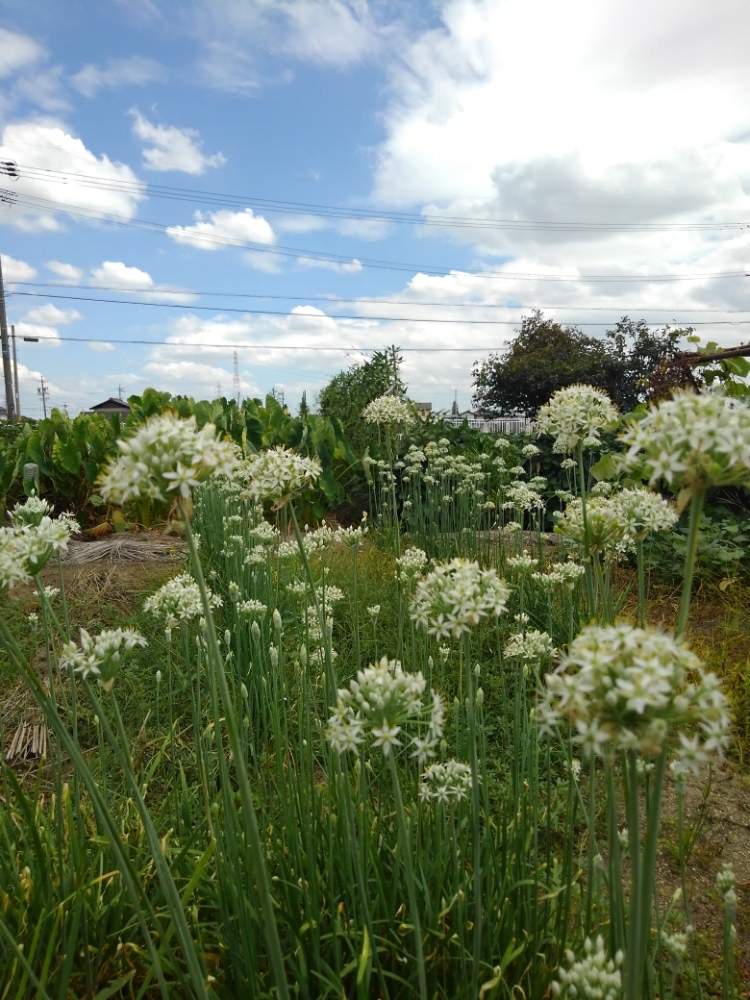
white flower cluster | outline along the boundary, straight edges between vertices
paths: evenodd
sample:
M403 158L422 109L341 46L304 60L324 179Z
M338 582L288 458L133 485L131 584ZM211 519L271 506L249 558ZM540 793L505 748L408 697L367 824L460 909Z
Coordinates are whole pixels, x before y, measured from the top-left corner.
M421 672L408 673L403 670L401 663L383 657L379 662L359 671L348 687L338 690L336 707L328 722L327 737L333 749L340 753L355 751L368 741L386 756L404 745L403 739L408 738L411 754L421 765L434 755L444 727L444 707L441 697L433 691L429 705L425 700L426 682Z
M671 736L677 735L677 769L695 772L714 754L722 752L728 740L729 718L727 703L714 673L703 674L700 661L684 644L657 630L618 625L608 627L588 626L574 639L556 671L547 675L540 706L543 731L550 733L565 721L573 727L575 740L589 753L603 756L614 750L635 750L648 757L659 756ZM688 727L696 730L695 735L676 731Z
M639 543L652 533L671 530L677 521L677 513L672 505L655 492L644 488L622 489L612 496L594 495L589 497L586 507L590 551L605 551L612 556L621 556L634 551ZM573 498L556 520L555 530L564 536L582 545L584 541L583 505L581 498Z
M594 447L600 442L600 432L617 421L619 412L606 393L589 385L576 384L559 390L539 409L535 424L536 434L554 437L554 451L561 453L571 453L581 444L585 447Z
M511 570L521 573L531 572L538 564L538 560L531 556L527 550L524 550L519 556L511 556L506 559L506 566Z
M243 494L255 501L273 501L273 506L277 509L283 506L296 494L315 483L321 474L321 464L315 459L308 458L282 446L260 452L242 463L237 473L245 487Z
M186 572L170 579L144 602L144 611L164 620L165 627L168 632L179 625L200 618L203 614L200 590L195 580ZM208 598L211 609L222 606L222 599L217 595L209 592Z
M84 678L95 677L106 690L111 689L117 672L122 664L123 654L131 651L137 647L146 647L146 639L136 631L129 628L120 628L104 630L95 636L90 635L85 629L81 628L79 645L72 641L63 645L59 661L60 668L71 668Z
M405 550L401 556L396 559L397 568L396 573L397 578L403 582L414 578L422 573L428 562L428 557L426 552L419 548L415 547L410 547Z
M34 523L21 523L14 527L0 528L0 591L28 581L40 573L53 554L61 555L66 551L72 534L80 528L77 523L68 513L56 518L43 514Z
M16 505L8 514L13 525L18 526L34 526L38 524L44 516L54 517L53 509L47 500L32 494L27 500Z
M557 979L551 986L553 996L583 1000L622 1000L622 978L620 970L624 959L622 952L618 952L612 960L608 957L602 936L598 936L594 943L587 937L584 944L584 956L578 959L570 949L565 952L568 967L559 969Z
M365 422L381 425L407 425L413 422L414 418L412 407L408 402L390 394L386 394L375 399L366 406L362 414Z
M138 496L145 496L157 500L164 500L169 493L176 493L185 499L191 495L192 489L213 474L230 475L237 462L238 449L232 442L218 438L216 429L211 423L198 428L194 416L183 419L171 414L152 417L129 438L120 440L118 444L121 454L105 471L100 480L101 495L110 502L120 504Z
M259 600L252 598L238 602L237 606L237 610L240 615L253 618L266 616L267 606Z
M537 661L550 656L554 653L554 647L550 636L545 632L531 629L524 632L512 634L509 638L504 649L504 655L509 658L516 658L526 662Z
M482 569L476 562L460 558L456 558L446 563L437 564L431 572L417 582L411 609L412 619L430 634L440 639L448 637L458 638L485 619L498 617L505 611L510 592L508 585L499 577L494 569Z
M677 522L678 516L674 506L654 491L643 488L628 488L616 493L612 501L619 513L623 530L623 537L619 547L623 551L632 551L652 533L671 530Z
M544 572L532 572L532 579L544 587L562 586L572 591L577 583L585 574L585 568L582 564L571 561L554 563Z
M577 497L570 501L563 512L555 515L555 531L581 546L585 544L585 524L588 530L588 543L590 551L614 553L623 541L624 529L619 509L611 498L599 496L590 496L586 503L586 521L584 526L584 508L582 499Z
M642 419L628 427L621 438L629 447L626 456L626 464L644 466L651 485L663 480L676 491L680 489L699 490L713 486L750 484L750 405L746 401L711 392L700 394L684 391L651 407Z
M471 768L466 764L453 759L429 765L421 775L419 793L421 801L448 804L458 802L468 797L472 788L472 779Z
M511 484L504 492L505 499L502 506L506 509L513 510L527 511L544 510L544 501L537 491L527 484L518 482Z

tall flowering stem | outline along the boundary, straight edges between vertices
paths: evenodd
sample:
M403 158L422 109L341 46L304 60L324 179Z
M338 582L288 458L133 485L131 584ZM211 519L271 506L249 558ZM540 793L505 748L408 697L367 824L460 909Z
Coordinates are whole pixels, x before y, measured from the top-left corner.
M263 915L263 927L277 990L282 1000L288 1000L289 993L271 889L271 885L261 841L257 816L253 803L243 744L233 701L225 673L223 659L218 643L210 598L191 527L188 506L181 498L178 503L185 525L186 538L193 572L200 591L206 625L206 634L210 663L219 688L226 721L227 730L238 782L243 811L249 830L249 842L255 877L260 897L260 904Z
M393 753L386 756L391 776L396 810L401 854L405 873L411 918L414 926L414 933L420 1000L428 1000L428 995L420 915L417 901L415 877L411 849L411 835L402 797L398 772Z
M681 637L684 633L687 626L691 601L694 574L705 495L705 490L699 490L693 493L690 504L687 546L685 556L681 597L675 632L676 637Z

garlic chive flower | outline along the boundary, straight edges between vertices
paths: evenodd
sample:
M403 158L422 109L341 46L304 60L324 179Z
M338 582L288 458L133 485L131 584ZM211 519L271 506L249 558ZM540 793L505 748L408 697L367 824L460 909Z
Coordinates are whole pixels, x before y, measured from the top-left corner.
M621 438L627 446L626 464L644 467L651 486L663 480L675 492L686 490L691 493L715 486L740 485L750 484L750 404L744 400L732 398L717 392L697 393L683 391L652 406L642 419L627 428Z
M44 499L32 494L27 500L14 506L9 515L12 524L17 527L26 526L37 526L44 516L54 517L53 507Z
M622 1000L622 978L620 970L624 959L623 952L618 952L613 959L608 957L603 938L598 936L594 943L587 937L584 944L584 955L577 959L574 953L569 949L564 953L569 967L559 969L557 980L551 984L552 996L582 1000Z
M327 724L327 738L333 749L339 753L370 747L380 751L385 756L408 749L411 756L422 765L434 755L444 728L444 709L442 699L435 692L428 700L425 679L421 672L409 673L404 671L400 662L383 657L379 662L359 671L348 687L338 689L336 706Z
M78 530L78 524L71 515L65 514L58 517L51 517L43 513L35 523L22 523L16 527L0 528L0 591L28 581L39 574L53 555L63 555L67 549L72 534Z
M386 394L371 401L364 409L362 415L366 422L381 425L398 425L405 426L411 424L414 420L413 410L410 404L394 395Z
M527 662L534 662L550 656L554 653L554 647L550 636L545 632L532 629L524 632L512 634L509 638L504 649L505 657L518 659Z
M245 494L257 502L272 502L274 509L281 509L297 494L316 483L321 474L321 464L315 459L308 458L282 446L260 452L241 464L238 473L245 485Z
M566 722L573 728L574 739L587 753L604 756L615 750L634 750L646 757L657 757L671 742L676 752L675 770L695 772L714 755L721 753L728 742L729 718L727 703L714 673L703 673L700 661L682 642L656 630L619 625L607 627L588 626L574 639L556 671L547 675L539 709L543 732L551 732Z
M450 637L456 639L484 620L492 620L500 616L506 609L510 588L497 574L494 569L482 569L478 563L460 558L456 558L446 563L437 564L431 572L417 582L411 609L411 618L429 634L440 639Z
M421 800L425 802L434 802L442 804L449 804L461 801L467 798L472 788L472 781L471 768L464 763L451 759L444 762L430 764L421 775L419 793Z
M410 547L405 550L401 556L396 559L397 568L396 575L399 580L403 582L410 580L422 573L429 560L426 552L419 548L415 547Z
M199 586L189 574L183 573L170 579L144 602L144 611L163 620L167 632L184 623L188 623L203 616L203 608ZM209 607L216 608L222 606L222 599L218 595L208 592Z
M85 679L96 678L105 690L111 690L117 673L123 662L123 654L130 652L136 648L146 646L146 639L136 631L129 628L120 628L104 630L94 637L82 628L80 632L80 640L78 644L72 641L64 644L59 661L60 668L71 668Z
M121 454L107 467L100 480L102 496L109 502L121 504L140 495L162 501L170 495L178 495L186 500L196 486L215 473L230 474L237 461L238 449L232 442L218 438L216 429L211 423L198 428L194 417L183 419L171 414L151 417L132 437L117 441Z
M554 438L553 451L560 453L574 452L579 446L592 447L599 444L601 431L615 423L619 412L606 393L589 385L578 384L563 388L554 393L548 402L539 409L535 423L536 432L539 436L546 435Z

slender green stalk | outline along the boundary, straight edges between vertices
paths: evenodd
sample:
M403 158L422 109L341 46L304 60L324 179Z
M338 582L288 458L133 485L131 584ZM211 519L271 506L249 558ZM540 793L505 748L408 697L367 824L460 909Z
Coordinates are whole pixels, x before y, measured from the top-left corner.
M243 812L248 826L248 838L263 918L263 926L277 990L282 1000L287 1000L289 993L271 889L256 813L254 806L238 723L224 668L223 659L218 644L213 616L201 564L190 525L188 512L180 500L193 571L200 590L206 626L206 638L212 670L219 687L235 770L239 786Z
M688 530L688 537L683 570L683 583L679 610L675 630L675 634L678 638L682 636L687 626L691 600L694 574L700 529L705 496L705 490L696 490L691 497Z
M417 899L412 854L411 840L408 822L404 807L397 768L392 754L388 754L387 759L392 779L393 792L395 801L401 854L405 873L411 920L413 924L420 1000L428 1000L428 995L420 915Z

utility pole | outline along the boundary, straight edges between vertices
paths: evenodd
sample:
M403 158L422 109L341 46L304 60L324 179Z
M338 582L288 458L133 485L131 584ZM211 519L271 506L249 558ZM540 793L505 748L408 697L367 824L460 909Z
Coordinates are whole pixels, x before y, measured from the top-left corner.
M0 260L0 339L5 391L7 421L15 420L15 412L12 367L5 304L5 299L1 259Z
M122 401L123 397L123 388L121 384L118 384L118 399Z
M49 388L45 378L42 374L40 377L40 385L37 389L37 392L41 399L42 403L44 420L47 418L47 401L49 394Z
M11 328L12 355L14 378L15 408L16 414L16 419L21 419L20 391L19 386L16 340L15 327L12 323Z

